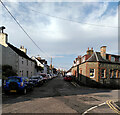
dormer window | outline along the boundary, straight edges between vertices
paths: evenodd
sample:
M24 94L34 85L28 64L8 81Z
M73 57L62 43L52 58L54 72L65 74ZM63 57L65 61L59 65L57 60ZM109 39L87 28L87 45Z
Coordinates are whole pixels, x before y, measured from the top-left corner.
M111 61L115 61L115 57L111 56Z

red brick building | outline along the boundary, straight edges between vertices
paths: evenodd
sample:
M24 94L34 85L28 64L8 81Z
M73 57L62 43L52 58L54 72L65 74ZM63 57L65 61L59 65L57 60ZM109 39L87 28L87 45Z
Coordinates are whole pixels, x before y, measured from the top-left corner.
M86 84L90 83L88 81L92 80L93 81L108 85L114 84L115 85L116 83L116 86L120 85L120 55L107 54L106 51L106 46L102 46L100 49L102 50L99 52L94 52L93 48L89 49L88 47L87 53L83 56L77 56L79 57L75 59L73 66L71 69L72 75L75 76L76 79L82 83ZM90 80L88 80L89 78Z

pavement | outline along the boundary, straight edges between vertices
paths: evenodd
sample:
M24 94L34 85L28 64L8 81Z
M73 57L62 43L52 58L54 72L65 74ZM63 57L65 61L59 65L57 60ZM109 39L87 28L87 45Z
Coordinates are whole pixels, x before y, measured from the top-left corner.
M118 96L119 92L118 90L104 89L91 88L83 86L81 86L73 82L67 82L63 80L63 77L58 77L49 81L42 86L40 87L35 87L33 91L25 95L16 94L8 95L3 94L2 107L2 112L5 113L78 113L82 114L91 113L110 113L117 114L117 112L116 112L112 109L110 107L106 102L107 100L111 100L117 104L118 100Z

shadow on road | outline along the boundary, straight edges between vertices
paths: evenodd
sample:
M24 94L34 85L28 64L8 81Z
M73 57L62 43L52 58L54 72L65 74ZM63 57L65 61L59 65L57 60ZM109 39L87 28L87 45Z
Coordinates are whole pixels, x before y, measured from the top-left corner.
M29 93L25 95L17 94L6 95L4 94L2 98L2 102L4 105L7 104L11 104L21 102L32 100L36 98L54 97L63 96L79 95L85 95L95 93L105 92L109 92L112 90L108 89L103 89L91 88L83 86L76 87L74 86L69 82L64 81L63 78L64 77L59 77L55 78L49 81L42 86L40 87L35 87L33 91L31 92L27 92Z

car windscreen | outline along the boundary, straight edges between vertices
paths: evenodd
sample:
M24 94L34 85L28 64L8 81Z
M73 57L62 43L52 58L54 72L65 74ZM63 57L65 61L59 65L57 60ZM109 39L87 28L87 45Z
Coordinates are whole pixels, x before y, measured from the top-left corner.
M8 77L7 82L21 82L21 79L19 78L9 78Z

